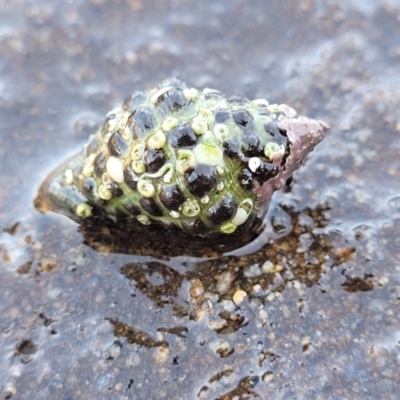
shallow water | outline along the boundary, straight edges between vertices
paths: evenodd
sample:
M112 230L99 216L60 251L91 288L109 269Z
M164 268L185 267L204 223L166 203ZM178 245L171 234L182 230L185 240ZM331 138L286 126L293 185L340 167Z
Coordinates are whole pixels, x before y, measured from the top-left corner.
M399 373L400 225L400 45L400 3L396 1L347 2L329 1L184 1L86 1L56 2L12 1L0 6L0 309L0 387L3 398L189 399L396 398L400 387ZM292 188L274 195L263 234L249 245L224 255L206 248L194 257L169 255L167 250L154 252L109 242L79 232L77 225L61 215L37 213L32 204L39 184L56 165L79 150L110 109L121 104L127 93L152 87L169 76L177 76L197 87L214 87L229 95L237 94L290 104L302 114L328 121L332 129L295 175Z

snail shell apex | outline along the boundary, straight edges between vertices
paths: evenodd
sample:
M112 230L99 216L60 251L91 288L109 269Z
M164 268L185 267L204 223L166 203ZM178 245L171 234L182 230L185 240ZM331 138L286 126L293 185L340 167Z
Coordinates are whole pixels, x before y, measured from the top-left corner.
M296 111L285 105L269 104L265 99L249 100L236 96L227 98L217 90L207 89L200 91L172 78L151 91L137 92L127 98L122 106L109 112L102 127L91 137L81 153L63 163L43 182L35 202L36 207L43 212L50 210L63 213L77 221L109 219L117 223L134 223L143 225L160 224L169 229L175 228L192 235L212 237L244 233L261 221L273 192L281 188L310 151L322 140L328 127L324 122L304 117L296 117Z

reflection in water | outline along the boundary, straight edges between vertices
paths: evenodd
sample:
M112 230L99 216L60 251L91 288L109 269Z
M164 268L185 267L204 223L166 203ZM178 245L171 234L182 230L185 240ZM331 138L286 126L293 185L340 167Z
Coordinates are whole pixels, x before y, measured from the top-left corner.
M171 266L158 261L143 263L128 263L119 270L127 278L134 281L137 288L149 298L158 308L170 304L179 311L179 315L186 315L193 319L197 319L199 310L193 315L193 302L197 308L207 309L207 299L213 299L217 295L217 302L224 300L235 300L235 294L239 290L243 291L252 298L256 298L262 303L269 301L272 294L282 292L290 282L300 282L310 287L319 281L321 273L326 269L346 262L354 251L352 247L336 247L341 243L342 237L339 231L325 229L328 221L326 215L329 207L323 204L314 209L306 209L301 213L286 209L291 218L292 230L287 236L267 243L252 254L229 256L208 252L215 257L202 261L190 260ZM192 302L185 307L176 303L179 290L187 280L190 284L189 294ZM110 252L116 249L108 244ZM178 242L172 245L176 251Z
M132 282L137 290L143 294L153 303L154 307L172 313L171 323L178 318L178 326L160 327L156 331L162 335L156 338L134 327L119 321L109 319L116 337L125 337L129 343L134 343L146 347L155 347L159 348L156 358L164 359L171 344L164 334L172 334L185 340L192 326L190 322L202 321L200 330L206 329L205 335L211 349L217 357L226 358L237 353L238 347L230 345L228 338L240 331L244 334L251 331L248 305L262 309L265 304L278 298L286 288L291 287L299 290L298 311L303 316L304 286L310 287L319 283L321 275L326 269L341 265L349 260L355 248L345 246L340 232L328 228L329 209L328 205L321 205L313 209L309 208L299 212L286 207L285 211L289 217L292 228L287 235L279 239L266 241L256 252L244 255L222 255L209 249L204 249L204 253L215 256L206 260L194 259L174 259L169 256L157 261L127 263L120 268L121 274ZM237 396L260 396L254 390L259 380L268 381L272 372L268 370L259 376L243 376L235 388L217 398L233 398ZM203 398L209 394L212 387L220 380L229 379L231 369L221 371L209 378L209 385L205 385L198 391L198 397ZM100 243L98 233L95 240L86 233L86 241L91 244L96 243L96 248L111 252L122 249L121 244L111 240ZM261 346L258 361L260 367L274 363L280 356ZM267 316L263 323L263 328L272 323ZM179 242L176 240L172 246L175 255ZM307 352L309 344L304 342L303 351ZM123 244L128 243L127 238L123 238ZM164 249L169 248L165 242ZM106 237L103 230L102 237ZM324 288L320 286L322 293Z

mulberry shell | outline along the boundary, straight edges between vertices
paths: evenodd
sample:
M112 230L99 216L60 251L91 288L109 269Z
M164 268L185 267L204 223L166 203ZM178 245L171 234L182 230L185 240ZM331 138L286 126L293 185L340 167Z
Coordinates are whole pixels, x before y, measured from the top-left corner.
M109 219L115 223L130 222L141 225L160 224L168 228L172 226L192 235L211 237L230 235L249 229L261 221L273 192L283 186L307 155L323 138L328 127L324 122L304 117L296 117L296 111L285 105L270 104L262 99L252 101L236 96L229 99L216 90L206 89L200 91L173 78L153 90L135 93L124 102L123 107L109 111L102 127L92 136L81 153L60 165L41 185L34 205L42 212L50 210L63 213L79 222Z

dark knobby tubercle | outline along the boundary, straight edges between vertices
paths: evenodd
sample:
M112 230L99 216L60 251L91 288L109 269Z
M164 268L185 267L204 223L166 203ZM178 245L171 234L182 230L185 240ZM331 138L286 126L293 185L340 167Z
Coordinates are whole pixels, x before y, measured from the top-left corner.
M270 104L264 99L250 100L236 96L227 98L217 90L207 88L201 91L173 78L152 90L138 92L127 98L122 107L109 112L102 127L91 137L81 153L60 165L41 185L35 203L39 210L45 212L50 210L63 213L79 222L109 219L115 224L129 222L140 226L156 224L180 230L186 234L212 238L240 233L260 224L273 192L283 187L307 155L323 138L328 128L324 122L297 116L295 111L286 105Z

